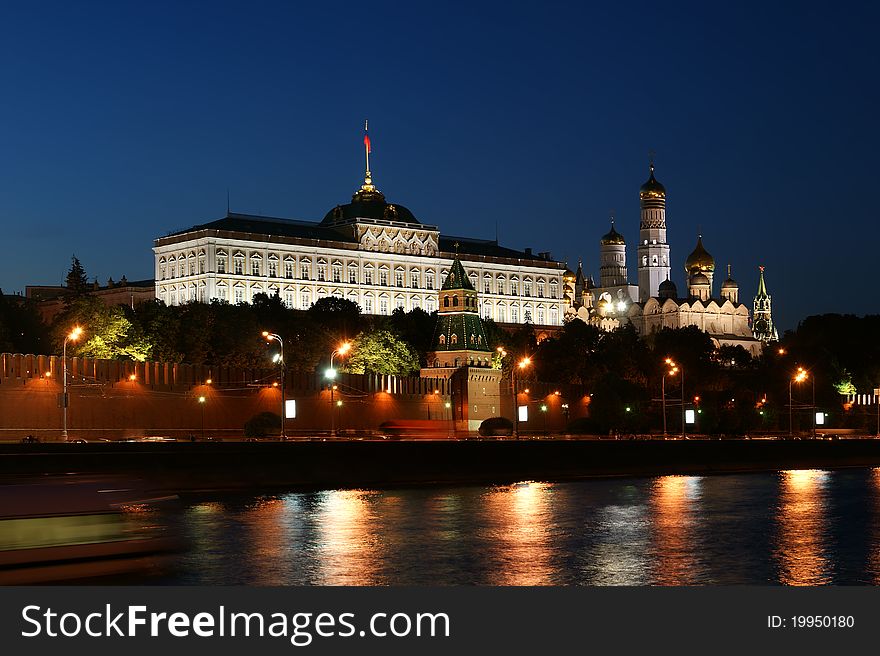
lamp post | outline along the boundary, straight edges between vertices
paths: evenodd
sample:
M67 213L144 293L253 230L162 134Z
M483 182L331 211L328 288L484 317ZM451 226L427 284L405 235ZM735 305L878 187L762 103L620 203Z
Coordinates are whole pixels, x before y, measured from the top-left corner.
M286 440L285 423L285 380L286 378L284 354L284 346L283 339L277 334L263 331L262 336L268 341L278 341L280 348L280 354L273 358L280 365L281 373L281 440Z
M338 355L341 357L348 353L351 347L351 342L345 342L330 354L330 367L326 370L325 375L331 382L330 388L331 420L331 437L336 437L335 418L336 407L334 399L334 394L336 387L335 381L336 372L333 366L334 357Z
M789 437L793 437L793 400L792 387L795 382L800 383L804 381L808 375L806 371L802 367L798 367L796 374L789 380ZM814 416L814 423L815 421L815 414Z
M519 439L519 415L518 394L516 372L517 368L524 370L531 364L531 359L528 357L524 357L518 362L516 366L511 368L511 372L514 400L514 428L513 433L515 439Z
M666 358L665 364L671 367L671 370L663 373L661 384L662 411L663 417L663 436L665 440L667 437L667 419L666 408L665 385L665 377L674 375L679 371L678 367L670 358Z
M199 396L198 399L201 409L201 435L203 442L205 438L205 410L206 396Z
M63 416L63 420L62 441L67 441L68 437L67 425L69 400L68 393L67 370L67 365L66 348L68 341L77 341L84 330L80 326L75 326L63 341L63 353L62 357L63 373L63 392L62 396Z

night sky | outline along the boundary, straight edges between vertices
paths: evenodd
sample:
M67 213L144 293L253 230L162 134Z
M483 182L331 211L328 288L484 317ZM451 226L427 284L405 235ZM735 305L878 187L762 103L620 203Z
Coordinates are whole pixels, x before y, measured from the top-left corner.
M630 279L636 283L635 248L638 231L638 189L648 175L648 152L655 151L657 178L668 188L667 221L675 282L683 289L683 263L700 230L718 265L715 294L729 262L749 305L757 283L757 266L764 263L778 325L791 329L806 315L825 312L875 313L878 278L878 90L877 3L601 3L356 3L68 3L5 3L0 11L0 216L3 228L0 285L5 293L23 291L26 284L59 284L75 252L91 277L140 279L153 277L152 239L225 214L228 187L233 211L318 221L334 205L348 201L363 179L362 120L370 118L374 180L390 202L402 204L446 234L494 238L497 227L502 245L548 251L574 269L579 257L598 279L598 244L612 208L629 245Z

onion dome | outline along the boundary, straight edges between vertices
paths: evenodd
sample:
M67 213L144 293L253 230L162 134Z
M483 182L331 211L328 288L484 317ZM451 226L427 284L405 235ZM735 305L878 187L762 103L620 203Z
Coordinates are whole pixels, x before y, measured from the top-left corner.
M650 178L640 187L640 199L644 200L661 198L665 199L666 193L665 187L654 178L654 166L651 162L650 169Z
M722 283L721 288L722 290L731 289L738 289L738 285L735 280L730 277L730 273L728 270L728 278Z
M674 282L667 278L666 280L661 283L658 288L658 297L664 299L672 299L677 298L677 288Z
M567 267L563 274L563 280L565 281L569 281L574 282L576 277L576 274L572 271L569 269Z
M715 259L703 248L702 240L700 235L695 249L688 257L685 263L685 271L688 275L698 272L710 273L715 271Z
M693 286L703 286L701 285L709 286L709 280L707 276L701 272L697 272L692 275L690 279L690 285Z
M601 238L600 243L602 245L625 245L625 240L623 236L615 230L613 219L612 221L610 231Z

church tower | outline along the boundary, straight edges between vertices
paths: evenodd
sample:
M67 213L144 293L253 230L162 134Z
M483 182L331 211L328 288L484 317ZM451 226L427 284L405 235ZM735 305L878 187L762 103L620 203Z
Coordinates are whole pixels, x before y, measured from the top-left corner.
M669 246L666 239L666 223L665 219L666 203L666 191L664 186L654 178L654 162L650 163L650 178L640 189L640 231L638 249L638 273L639 301L644 302L653 297L658 297L659 285L670 277Z
M778 336L776 328L773 323L771 309L771 297L767 290L764 278L764 266L759 266L760 273L757 294L754 299L753 312L753 334L755 338L760 340L765 343L773 341L778 341Z
M432 352L428 354L429 367L457 368L464 366L489 367L491 363L491 354L482 321L479 315L477 293L470 281L457 254L439 293L439 304L438 317L432 345Z
M599 286L603 288L627 285L626 256L626 245L623 236L615 230L613 216L611 222L611 230L600 239L600 281Z
M738 286L736 282L732 277L731 270L731 265L728 264L727 270L728 276L726 280L722 283L720 294L722 300L729 301L735 305L738 304Z

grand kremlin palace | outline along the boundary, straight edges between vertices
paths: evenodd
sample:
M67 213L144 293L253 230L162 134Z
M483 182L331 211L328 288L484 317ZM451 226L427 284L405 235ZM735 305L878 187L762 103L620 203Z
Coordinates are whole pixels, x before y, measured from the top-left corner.
M430 312L436 310L438 293L457 252L475 289L480 292L479 305L480 316L504 323L529 323L551 326L561 326L564 314L563 277L567 266L551 259L550 254L508 249L493 241L441 235L437 226L421 223L407 207L389 203L373 183L368 165L364 183L349 203L333 207L320 222L313 222L228 213L225 217L154 240L156 297L169 305L218 299L234 304L251 302L256 293L278 294L286 307L305 309L322 297L334 296L356 302L366 314L388 315L397 307L408 311L418 307Z

